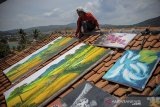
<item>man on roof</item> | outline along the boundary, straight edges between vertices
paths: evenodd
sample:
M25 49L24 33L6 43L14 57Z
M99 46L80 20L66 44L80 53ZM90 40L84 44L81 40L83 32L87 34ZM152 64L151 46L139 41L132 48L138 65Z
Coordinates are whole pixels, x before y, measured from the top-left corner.
M96 30L96 26L98 30L100 30L98 22L96 18L89 12L85 12L84 9L80 8L79 8L76 10L79 17L77 21L77 25L76 34L75 33L76 37L82 38L81 37L84 32L85 33L90 32ZM83 33L82 32L83 29Z

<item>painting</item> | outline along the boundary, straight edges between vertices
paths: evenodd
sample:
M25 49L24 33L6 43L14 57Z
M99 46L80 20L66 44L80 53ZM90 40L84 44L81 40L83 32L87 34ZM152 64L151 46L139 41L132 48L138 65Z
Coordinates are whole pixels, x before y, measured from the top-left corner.
M119 99L115 97L106 92L105 92L92 84L89 82L84 82L84 83L79 85L78 87L68 94L61 99L61 103L62 107L64 106L67 107L115 107L116 103L113 102L118 100Z
M41 64L57 54L61 51L63 50L72 44L77 41L77 39L68 37L58 37L58 38L54 40L48 44L39 49L35 52L28 56L23 59L10 67L7 69L3 71L10 81L13 83L17 80L21 78L24 75L28 73Z
M138 107L136 106L141 107L160 107L160 97L150 96L135 95L130 95L122 102L126 102L124 103L123 103L118 107Z
M160 51L148 50L127 50L124 54L111 68L103 77L103 79L104 79L115 82L131 87L132 87L136 89L142 91L144 89L147 82L151 76L156 66L159 61L160 55Z
M100 37L98 39L94 44L97 46L109 47L116 48L125 48L128 44L136 35L137 34L129 33L106 33L108 34L104 34Z
M29 106L43 106L58 95L77 80L95 66L101 61L109 55L112 51L109 49L102 48L84 44L85 43L80 43L80 44L74 47L70 50L39 70L16 85L4 93L6 101L8 106L22 107Z
M46 106L49 107L66 107L68 106L64 105L66 103L62 103L64 102L60 99L58 99L48 105Z

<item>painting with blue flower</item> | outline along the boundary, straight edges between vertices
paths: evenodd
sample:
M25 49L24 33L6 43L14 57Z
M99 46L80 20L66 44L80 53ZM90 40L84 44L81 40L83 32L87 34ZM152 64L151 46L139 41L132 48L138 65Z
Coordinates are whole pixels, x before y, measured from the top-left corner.
M160 58L160 51L150 50L127 50L124 54L113 66L103 77L103 79L104 79L114 82L122 84L127 86L132 87L138 90L142 91L147 83L158 63Z

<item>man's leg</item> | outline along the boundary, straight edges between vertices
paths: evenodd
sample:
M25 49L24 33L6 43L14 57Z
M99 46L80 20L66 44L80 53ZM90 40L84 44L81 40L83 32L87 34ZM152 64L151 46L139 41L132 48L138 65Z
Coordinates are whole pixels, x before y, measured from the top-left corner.
M89 21L83 21L82 24L83 31L84 33L93 31L94 29L95 31L96 25Z
M90 32L94 30L95 30L96 26L96 25L91 22L88 22L87 25L87 30Z
M83 33L88 32L88 28L87 21L83 21L82 24Z

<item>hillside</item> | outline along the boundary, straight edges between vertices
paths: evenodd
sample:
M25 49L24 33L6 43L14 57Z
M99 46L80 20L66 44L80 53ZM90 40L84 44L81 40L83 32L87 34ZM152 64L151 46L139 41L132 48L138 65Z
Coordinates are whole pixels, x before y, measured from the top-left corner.
M139 27L154 26L160 26L160 16L158 17L146 20L142 22L136 24L130 25L112 25L106 24L100 25L101 27L116 28L120 28L135 27ZM48 32L58 30L71 29L75 29L76 27L76 23L69 23L71 24L63 25L57 25L41 26L35 27L24 29L24 31L28 33L32 33L33 30L36 29L40 30L42 32ZM18 29L12 29L14 30L4 31L0 31L0 36L7 35L12 35L13 33L13 35L17 33Z
M143 27L148 26L160 26L160 16L155 18L154 18L146 20L146 21L141 22L137 24L132 25L135 26Z

